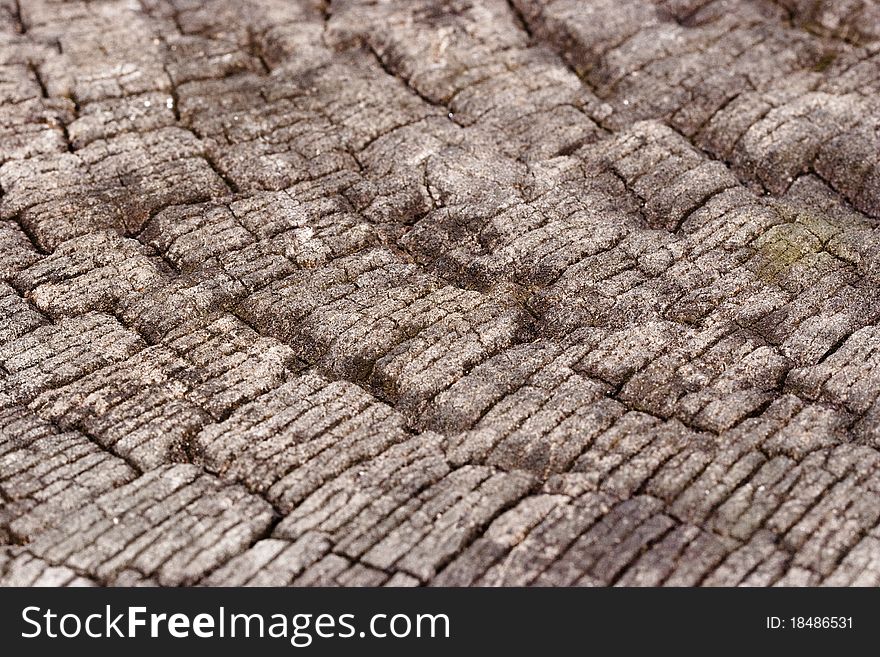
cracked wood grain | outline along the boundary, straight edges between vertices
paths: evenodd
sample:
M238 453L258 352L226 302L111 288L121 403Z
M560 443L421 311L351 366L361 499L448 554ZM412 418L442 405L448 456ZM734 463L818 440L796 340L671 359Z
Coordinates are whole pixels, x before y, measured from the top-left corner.
M755 0L409 0L92 1L0 1L0 585L295 585L404 586L607 585L880 585L880 231L880 6L875 1Z

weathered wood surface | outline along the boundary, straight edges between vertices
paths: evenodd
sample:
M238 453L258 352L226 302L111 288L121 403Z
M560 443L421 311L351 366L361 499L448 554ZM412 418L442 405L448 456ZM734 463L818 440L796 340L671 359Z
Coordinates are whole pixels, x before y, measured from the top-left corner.
M872 0L666 0L358 1L194 0L0 0L0 578L3 584L673 585L880 584L880 232L880 6Z

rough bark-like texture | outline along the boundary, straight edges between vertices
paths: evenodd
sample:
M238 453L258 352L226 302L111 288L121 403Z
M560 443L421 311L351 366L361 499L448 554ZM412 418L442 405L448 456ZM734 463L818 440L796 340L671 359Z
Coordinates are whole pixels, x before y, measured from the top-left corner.
M0 0L0 584L588 585L880 585L880 7L875 0L388 0L90 0Z

